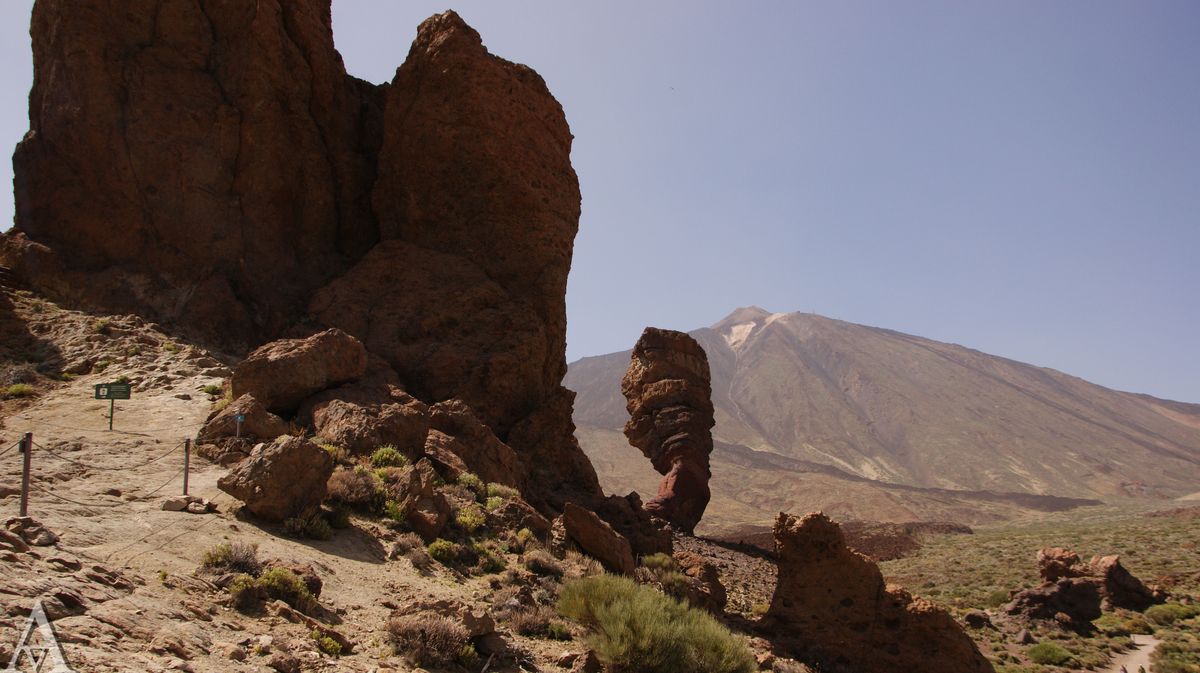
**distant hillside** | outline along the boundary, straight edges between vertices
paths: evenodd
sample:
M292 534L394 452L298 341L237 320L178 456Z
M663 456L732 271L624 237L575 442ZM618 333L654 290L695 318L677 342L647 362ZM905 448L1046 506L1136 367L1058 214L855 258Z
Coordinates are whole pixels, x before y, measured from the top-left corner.
M715 408L714 503L706 520L710 526L766 520L778 509L798 510L809 505L849 517L888 520L940 519L974 521L1011 516L1023 509L1062 509L1066 501L1027 498L1015 494L1066 496L1076 498L1176 497L1195 492L1200 481L1200 406L1110 390L1066 374L911 335L801 313L771 314L759 308L742 308L711 327L691 332L709 354ZM657 477L641 454L626 444L620 431L627 417L618 385L630 358L627 351L579 360L571 365L564 384L578 393L574 416L580 440L609 490L653 493Z

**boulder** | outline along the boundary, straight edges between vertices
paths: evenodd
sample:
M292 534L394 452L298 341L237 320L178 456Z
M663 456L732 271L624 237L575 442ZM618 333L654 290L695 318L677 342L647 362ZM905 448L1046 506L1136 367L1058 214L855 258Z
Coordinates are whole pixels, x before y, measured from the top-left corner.
M229 473L218 480L219 489L244 502L248 510L264 520L278 521L308 513L318 508L326 495L326 484L334 468L333 461L326 451L306 439L284 435L269 443L259 443L247 457Z
M551 529L551 522L543 516L524 500L519 498L506 499L497 509L488 512L489 525L494 530L501 530L518 531L523 528L527 529L540 539L544 539Z
M568 501L563 509L562 520L566 536L577 544L581 550L597 559L612 572L632 576L636 568L635 560L628 540L593 512Z
M710 478L709 459L713 446L711 430L715 422L711 394L711 378L706 354L701 346L690 336L681 332L647 327L632 351L630 365L620 385L631 417L623 429L628 440L648 457L657 471L666 476L660 484L657 496L645 504L648 511L665 519L690 534L699 522L710 499L708 482Z
M994 670L970 638L948 613L926 600L912 597L900 587L886 585L877 565L847 547L839 526L820 513L798 518L780 512L774 527L779 569L778 582L762 627L773 635L772 641L789 649L808 664L836 670L853 670L860 673L893 673L897 671L923 671L929 673L989 673Z
M673 557L681 572L692 579L692 588L689 594L689 600L692 604L716 614L722 613L727 603L727 592L720 579L716 566L706 558L693 552L681 551L675 553Z
M337 329L328 329L303 339L283 339L268 343L254 350L234 370L231 382L232 393L236 399L249 393L269 410L278 413L293 413L304 399L316 393L360 378L366 373L367 353L361 341Z
M306 400L301 406L297 416L298 421L313 428L315 435L357 454L368 454L385 445L393 446L410 458L415 459L421 454L429 427L428 407L394 383L362 382L324 391Z
M496 437L489 428L479 421L470 407L460 400L449 400L434 405L429 408L432 431L426 439L425 450L427 454L438 456L452 454L460 459L463 465L486 483L496 482L523 490L526 485L524 467L513 449Z
M621 534L628 539L635 556L640 557L660 553L671 554L673 550L673 541L670 528L665 521L649 514L643 506L639 496L635 491L623 497L612 495L598 502L595 507L595 512Z
M284 419L270 412L251 394L244 394L223 408L212 413L202 427L197 437L197 442L201 444L213 444L224 438L239 436L239 430L236 419L239 415L245 417L240 429L240 436L262 442L268 442L289 432L289 425Z
M413 530L427 542L436 538L448 522L451 511L450 504L443 494L435 490L436 473L428 459L422 459L415 465L407 468L402 478L393 486L400 509L406 513L406 520Z

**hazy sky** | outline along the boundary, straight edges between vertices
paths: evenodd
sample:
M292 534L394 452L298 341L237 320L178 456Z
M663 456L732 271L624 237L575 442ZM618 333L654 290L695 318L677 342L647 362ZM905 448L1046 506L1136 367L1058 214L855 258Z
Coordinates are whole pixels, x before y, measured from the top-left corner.
M454 5L494 53L536 68L562 103L576 138L573 159L583 190L583 216L568 293L569 358L630 348L645 324L687 329L713 323L738 306L756 304L772 311L805 311L926 336L1057 369L1115 388L1200 403L1200 20L1200 3L1187 1L923 2L510 2L484 0ZM377 83L391 79L424 16L448 8L444 1L334 0L334 37L351 73ZM28 2L5 1L0 9L2 100L0 140L10 147L26 129L24 93L29 85ZM11 200L2 201L0 220L11 220Z

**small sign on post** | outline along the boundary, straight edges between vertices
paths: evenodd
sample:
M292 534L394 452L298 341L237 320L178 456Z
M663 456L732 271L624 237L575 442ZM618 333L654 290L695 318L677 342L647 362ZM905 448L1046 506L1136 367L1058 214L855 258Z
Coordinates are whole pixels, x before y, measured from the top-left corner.
M236 437L240 439L240 434L242 426L245 421L245 414L235 414L236 430Z
M109 426L109 430L113 430L113 416L115 409L115 400L119 399L126 400L131 398L131 383L114 382L98 384L94 385L95 395L95 399L106 399L110 401Z

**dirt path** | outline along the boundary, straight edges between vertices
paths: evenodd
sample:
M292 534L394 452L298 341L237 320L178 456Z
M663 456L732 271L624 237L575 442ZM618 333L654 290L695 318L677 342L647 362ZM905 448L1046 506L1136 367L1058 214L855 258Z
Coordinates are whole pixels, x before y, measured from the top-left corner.
M1139 665L1144 667L1146 671L1150 671L1150 655L1157 647L1160 641L1151 635L1132 635L1136 647L1135 648L1114 658L1113 663L1102 673L1121 673L1121 667L1124 666L1127 673L1137 673Z

